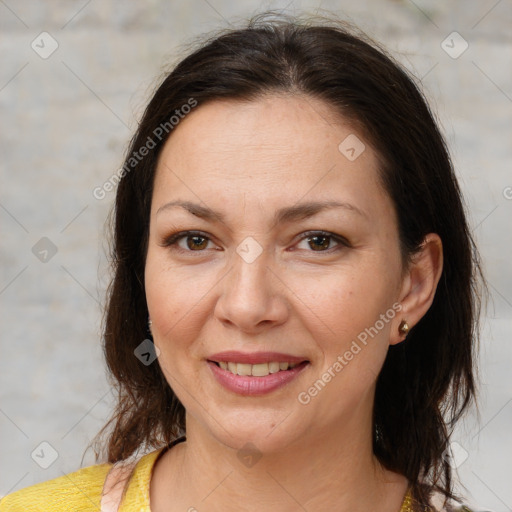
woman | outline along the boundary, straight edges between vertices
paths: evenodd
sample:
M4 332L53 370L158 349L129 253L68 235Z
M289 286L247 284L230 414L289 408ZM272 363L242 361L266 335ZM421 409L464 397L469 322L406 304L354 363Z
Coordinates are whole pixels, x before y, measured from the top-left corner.
M110 289L104 334L107 364L120 394L117 409L102 433L108 433L105 462L14 493L1 501L0 510L104 510L170 512L181 510L368 511L457 510L461 504L452 487L449 444L452 427L475 398L474 355L478 332L479 284L484 284L459 189L445 144L426 102L411 77L377 45L341 22L318 23L265 15L252 20L247 27L218 34L180 62L165 79L148 104L121 171L114 212L114 276Z

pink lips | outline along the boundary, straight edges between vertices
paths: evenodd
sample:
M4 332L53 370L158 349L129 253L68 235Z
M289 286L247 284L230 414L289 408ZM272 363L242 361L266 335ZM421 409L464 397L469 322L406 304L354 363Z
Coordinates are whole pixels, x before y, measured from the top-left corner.
M228 351L211 355L207 363L217 381L225 388L235 393L246 396L253 396L266 394L278 389L292 381L295 378L308 366L309 362L303 358L275 352L244 353L233 351ZM297 366L261 377L255 376L246 376L236 375L231 372L220 367L216 362L232 362L250 364L256 364L272 362L282 362L297 363Z

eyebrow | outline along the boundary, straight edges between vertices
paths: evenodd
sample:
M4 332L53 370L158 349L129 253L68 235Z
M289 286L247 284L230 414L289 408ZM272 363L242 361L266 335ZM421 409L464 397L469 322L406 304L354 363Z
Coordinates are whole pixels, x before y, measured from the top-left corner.
M292 206L281 208L276 211L273 220L273 226L284 223L301 220L311 217L322 211L327 209L342 208L363 217L368 220L369 216L361 209L349 203L336 201L315 201L300 203ZM180 207L192 214L203 219L215 222L226 224L226 220L223 214L208 207L188 201L176 200L167 203L160 207L156 213L157 215L162 212L176 207Z

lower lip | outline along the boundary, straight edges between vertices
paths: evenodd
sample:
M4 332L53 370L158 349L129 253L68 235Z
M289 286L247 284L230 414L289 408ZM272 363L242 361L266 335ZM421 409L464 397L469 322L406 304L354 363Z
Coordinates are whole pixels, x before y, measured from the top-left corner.
M262 395L278 389L292 381L298 374L302 372L309 363L306 361L289 370L281 371L262 377L236 375L227 370L223 369L213 362L207 361L208 364L219 383L229 390L241 395L249 396Z

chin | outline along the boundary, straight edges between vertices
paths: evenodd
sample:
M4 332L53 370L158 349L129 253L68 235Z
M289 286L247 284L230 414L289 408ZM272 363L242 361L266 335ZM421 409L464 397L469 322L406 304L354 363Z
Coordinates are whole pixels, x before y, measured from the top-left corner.
M222 414L223 422L211 421L211 418L206 418L206 427L218 442L237 451L246 448L252 448L263 453L279 452L291 443L298 442L301 436L295 429L291 429L289 423L291 416L281 410L269 417L256 419L261 412L254 410L243 413L239 410L230 414ZM213 417L218 418L217 413Z

